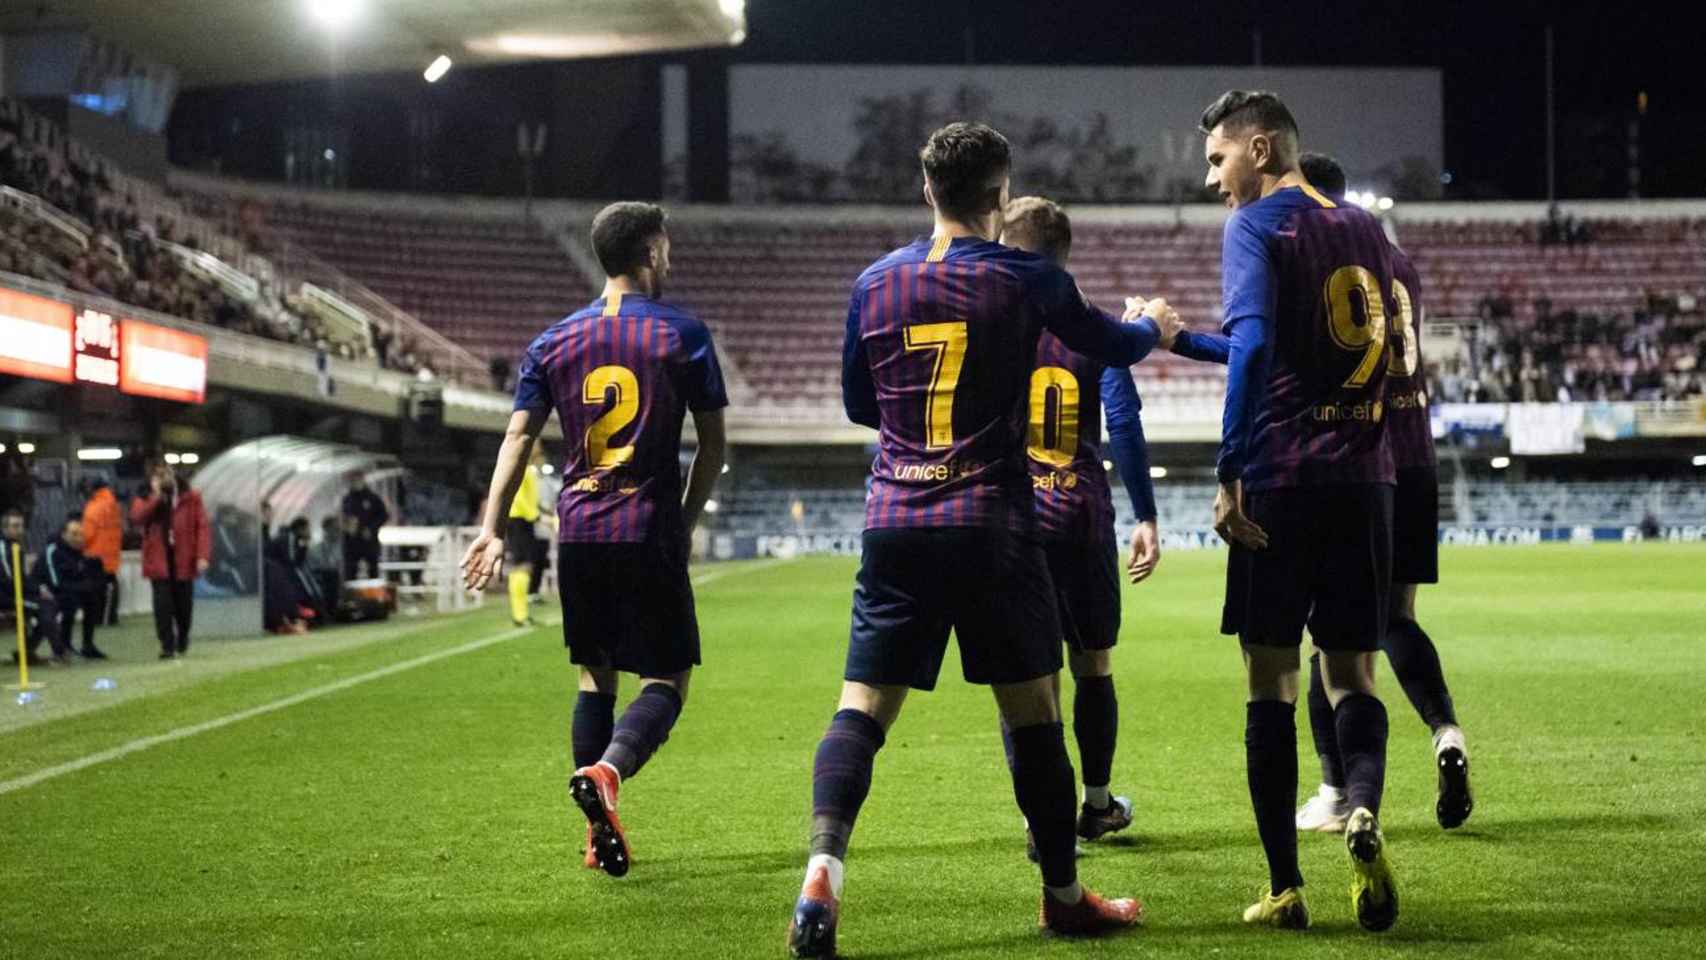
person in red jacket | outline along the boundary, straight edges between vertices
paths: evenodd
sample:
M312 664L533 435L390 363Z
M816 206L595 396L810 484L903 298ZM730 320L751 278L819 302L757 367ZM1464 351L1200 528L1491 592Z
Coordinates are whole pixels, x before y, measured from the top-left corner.
M160 465L152 471L148 496L134 498L130 511L131 523L143 533L143 574L151 583L154 618L163 660L186 654L191 624L194 580L208 568L211 555L211 527L199 494L180 481L170 466Z

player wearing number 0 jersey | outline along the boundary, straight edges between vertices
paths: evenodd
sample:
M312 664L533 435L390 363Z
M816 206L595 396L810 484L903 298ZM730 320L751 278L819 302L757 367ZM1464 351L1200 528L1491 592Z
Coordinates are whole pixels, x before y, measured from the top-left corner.
M464 560L471 586L481 586L503 555L495 525L511 503L529 448L555 409L568 447L559 502L558 573L564 636L572 662L580 666L580 688L571 729L576 768L569 792L588 819L586 863L618 877L628 871L631 856L616 810L618 792L667 738L681 711L691 670L700 660L699 634L687 569L689 539L723 463L725 389L710 335L703 322L659 298L670 264L664 210L647 203L617 203L602 209L592 224L592 248L609 278L600 299L546 329L528 348L520 364L514 414L495 469L482 532ZM684 492L679 465L682 428L688 412L694 417L698 448ZM640 675L640 692L618 721L613 714L619 671Z
M1113 503L1103 453L1116 463L1138 521L1129 566L1134 583L1148 577L1159 557L1155 501L1141 419L1141 402L1128 368L1107 366L1068 348L1053 332L1040 337L1030 387L1027 450L1039 532L1048 562L1074 687L1073 730L1078 747L1084 797L1077 824L1079 838L1092 841L1130 826L1133 806L1127 797L1111 795L1109 787L1118 731L1118 708L1110 653L1119 636L1121 609ZM1041 197L1022 197L1007 206L1002 243L1045 256L1064 269L1071 249L1071 223L1059 206ZM1006 727L1002 732L1010 764L1014 756ZM1100 443L1103 413L1107 417L1108 443Z
M1277 95L1233 90L1214 102L1202 116L1209 185L1235 210L1225 227L1222 264L1228 376L1215 515L1217 529L1231 544L1221 631L1239 636L1247 665L1246 758L1251 801L1269 867L1269 885L1244 915L1245 921L1299 929L1309 924L1297 858L1294 812L1297 786L1295 708L1301 639L1306 626L1323 656L1323 670L1352 809L1344 836L1351 862L1353 907L1364 928L1383 931L1397 919L1397 895L1377 818L1383 787L1388 718L1373 688L1373 654L1385 632L1391 576L1394 467L1386 427L1387 318L1393 314L1390 249L1376 219L1360 209L1337 203L1310 186L1298 170L1298 125Z
M1386 420L1396 473L1394 504L1393 588L1388 627L1381 645L1405 694L1432 732L1437 782L1435 817L1446 830L1463 824L1473 809L1467 750L1436 647L1416 619L1415 602L1418 584L1438 582L1438 479L1420 346L1425 313L1422 283L1408 256L1395 245L1392 250L1394 313L1389 321ZM1296 812L1299 830L1341 831L1349 811L1344 797L1344 772L1317 655L1312 657L1308 702L1313 737L1322 768L1322 782L1316 793ZM1345 173L1330 156L1305 153L1299 166L1307 179L1332 198L1344 195Z
M1007 197L1010 154L1006 138L982 124L955 123L934 132L921 152L926 198L936 213L934 232L881 258L856 280L850 300L843 372L844 401L850 420L879 430L841 701L814 759L811 855L787 935L794 956L834 956L844 859L856 817L869 789L874 759L909 689L932 689L952 630L967 680L990 685L1014 740L1014 793L1035 834L1043 874L1042 925L1058 933L1093 933L1136 923L1142 910L1136 900L1104 900L1078 886L1074 859L1075 779L1065 746L1054 683L1061 662L1060 629L1046 560L1035 536L1035 511L1025 452L1030 378L1041 333L1050 329L1071 348L1121 368L1139 360L1162 335L1150 319L1123 325L1087 304L1070 276L1045 258L997 244ZM962 896L950 879L941 886L944 898Z

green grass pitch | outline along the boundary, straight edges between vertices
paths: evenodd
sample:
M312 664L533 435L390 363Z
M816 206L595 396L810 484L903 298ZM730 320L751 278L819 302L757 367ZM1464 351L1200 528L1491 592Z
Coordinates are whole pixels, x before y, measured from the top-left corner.
M1315 928L1306 934L1241 929L1237 916L1266 878L1243 779L1241 666L1235 645L1216 635L1222 555L1170 553L1151 582L1127 590L1124 638L1115 655L1122 722L1114 788L1135 798L1139 821L1127 835L1088 847L1081 876L1094 889L1146 899L1148 928L1096 943L1042 940L1036 929L1038 878L1027 862L988 693L962 683L953 656L938 692L914 696L883 751L849 857L841 949L859 959L952 957L1665 957L1706 954L1706 549L1689 545L1448 549L1444 586L1423 590L1420 619L1438 643L1471 745L1478 809L1465 828L1446 834L1435 826L1429 738L1387 671L1380 681L1393 721L1384 819L1404 910L1390 934L1363 934L1351 915L1342 845L1320 834L1300 838ZM835 705L854 563L811 559L720 573L698 591L706 660L673 738L622 796L636 867L620 882L580 867L581 821L565 796L573 678L555 631L548 627L0 794L0 957L389 957L778 958L804 858L812 750ZM69 716L0 728L0 782L502 632L508 626L497 604L396 637L215 675ZM1313 789L1316 766L1300 710L1301 795ZM80 667L46 674L62 691L95 675ZM121 643L145 683L146 638ZM238 642L195 650L211 659Z

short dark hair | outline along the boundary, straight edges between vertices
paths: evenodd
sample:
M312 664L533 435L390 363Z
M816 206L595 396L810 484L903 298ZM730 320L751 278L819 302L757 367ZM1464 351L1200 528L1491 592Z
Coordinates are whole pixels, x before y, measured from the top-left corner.
M613 203L602 209L594 218L591 229L591 241L595 255L608 277L629 275L648 261L651 239L664 232L666 215L662 207L652 203L629 201Z
M80 513L76 512L68 512L65 517L64 521L61 528L62 530L67 527L72 523L82 523L82 517Z
M960 218L983 214L999 205L999 188L990 188L989 180L1010 170L1011 154L1009 141L989 125L973 122L954 122L933 132L919 154L924 173L938 209L946 216Z
M15 507L10 507L0 514L0 522L7 521L16 516L19 520L26 520L24 512L20 509Z
M1230 90L1223 94L1205 109L1200 119L1199 130L1206 135L1222 124L1229 135L1253 127L1269 133L1288 133L1295 138L1300 134L1295 118L1277 94L1266 91Z
M1323 193L1339 196L1343 196L1347 188L1347 178L1344 170L1335 159L1325 153L1305 152L1299 156L1299 169L1310 184Z
M1064 267L1072 242L1071 224L1067 215L1055 202L1039 196L1027 196L1012 200L1006 207L1002 241L1009 246L1020 247L1045 257Z

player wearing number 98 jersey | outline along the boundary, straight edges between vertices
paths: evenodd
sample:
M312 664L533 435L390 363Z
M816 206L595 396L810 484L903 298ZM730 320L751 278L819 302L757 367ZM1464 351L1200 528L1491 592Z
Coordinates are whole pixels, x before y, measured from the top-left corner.
M1351 810L1345 836L1352 872L1352 901L1360 924L1381 931L1396 921L1398 901L1377 818L1384 781L1387 716L1373 688L1374 655L1385 632L1392 560L1392 503L1395 472L1386 426L1387 320L1394 312L1390 248L1378 222L1365 211L1336 202L1312 187L1299 171L1298 124L1278 97L1267 92L1229 91L1203 112L1207 182L1234 210L1225 227L1222 261L1224 319L1229 365L1215 513L1217 530L1231 542L1221 631L1239 636L1247 666L1246 757L1251 798L1270 873L1268 890L1243 914L1246 922L1297 928L1309 925L1297 859L1294 810L1297 782L1295 707L1304 627L1320 650Z
M669 243L663 208L644 203L616 203L603 209L592 222L592 247L608 278L601 298L546 329L527 349L519 368L514 414L495 469L482 532L464 562L470 585L480 587L502 553L493 519L506 513L529 449L554 409L568 444L559 502L559 578L565 642L581 676L571 733L576 766L569 792L589 820L585 863L619 877L629 869L629 851L616 811L618 788L663 744L680 713L691 669L700 661L699 634L687 568L689 538L715 482L723 460L726 392L709 332L699 319L659 299L669 268ZM683 419L691 411L699 445L684 492L679 464ZM618 672L639 674L641 690L618 721L614 708Z
M1124 325L1088 305L1070 275L1044 258L997 244L1008 193L1009 145L999 133L981 124L953 123L933 133L921 152L926 198L934 210L934 232L879 259L854 282L848 311L843 372L844 405L851 420L878 430L841 701L814 759L811 854L787 938L795 956L834 956L843 856L868 788L875 756L909 689L932 689L952 630L967 681L991 685L1014 741L1014 793L1035 834L1043 878L1042 924L1058 932L1084 933L1133 924L1141 913L1134 900L1105 901L1079 887L1074 860L1075 779L1065 748L1054 682L1061 663L1060 630L1046 559L1035 536L1035 511L1026 455L1029 388L1039 337L1046 328L1072 348L1111 366L1130 366L1158 341L1162 331L1148 318ZM942 895L957 896L950 881Z

